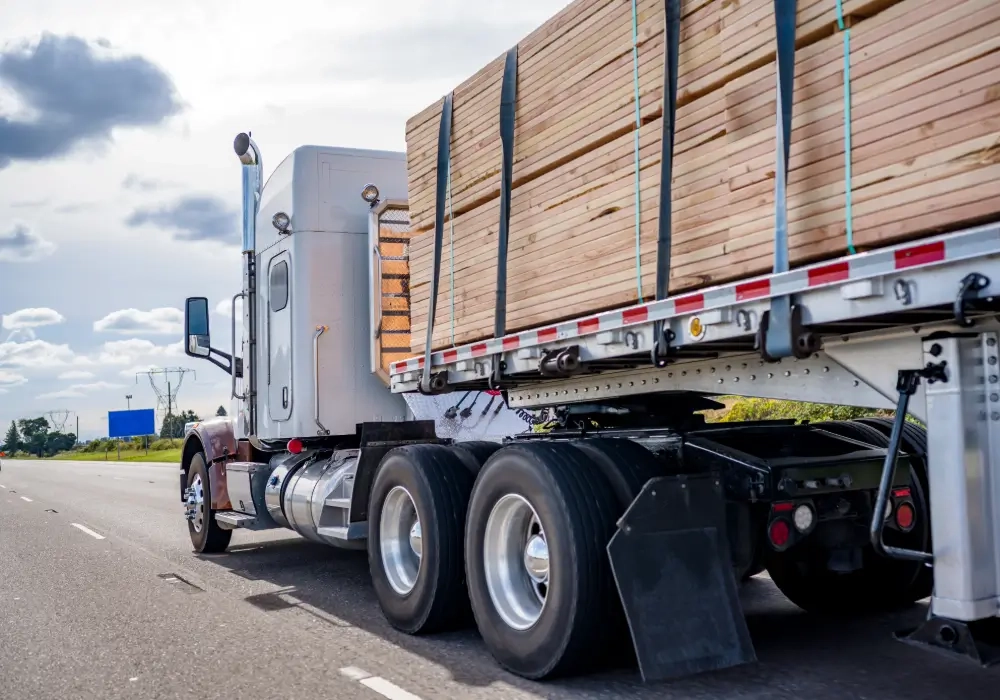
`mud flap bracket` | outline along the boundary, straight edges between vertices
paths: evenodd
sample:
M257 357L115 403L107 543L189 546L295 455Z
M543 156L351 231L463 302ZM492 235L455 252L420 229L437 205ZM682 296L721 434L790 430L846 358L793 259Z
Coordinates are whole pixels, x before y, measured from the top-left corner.
M667 476L650 480L625 512L608 546L612 569L625 612L643 679L648 683L755 662L756 656L742 612L726 534L725 505L721 479L718 475Z

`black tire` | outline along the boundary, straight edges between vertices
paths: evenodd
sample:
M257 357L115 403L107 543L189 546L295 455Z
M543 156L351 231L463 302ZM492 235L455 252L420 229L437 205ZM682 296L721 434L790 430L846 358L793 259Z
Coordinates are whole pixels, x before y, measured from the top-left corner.
M933 571L923 563L886 558L877 554L869 543L862 551L863 568L846 574L829 571L826 564L826 552L816 547L795 547L784 553L769 552L767 569L771 578L782 593L798 607L813 613L835 615L867 614L898 610L908 607L930 595L933 588ZM919 428L911 426L904 433L903 449L910 455L914 476L912 494L917 513L917 525L909 534L885 529L884 540L889 545L931 552L929 497L926 472L925 449L921 450ZM863 421L846 421L828 422L817 426L838 434L881 448L888 447L888 430L869 419Z
M622 515L648 481L659 476L663 476L665 471L652 453L641 445L628 439L618 438L594 438L569 442L572 446L588 455L599 469L614 493L619 508L616 517Z
M440 445L410 445L392 449L381 461L370 493L368 550L369 566L377 597L384 615L393 627L408 634L427 634L467 625L471 617L465 584L464 539L465 516L474 479L466 464L448 447ZM381 519L386 497L397 485L405 488L411 498L421 525L422 555L413 588L404 594L397 592L391 584L383 565L381 541Z
M188 521L189 535L195 551L199 553L220 553L225 551L229 546L232 536L232 531L221 528L214 518L215 512L211 507L211 485L208 469L203 452L198 452L193 455L188 470L186 487L190 488L199 476L203 485L204 497L204 514L200 531L196 530L194 521Z
M620 606L606 551L620 509L599 468L583 453L569 444L527 443L507 446L495 453L482 470L472 494L466 531L466 550L469 594L476 622L485 643L497 662L512 673L535 680L589 671L608 663L608 629L614 629ZM487 523L495 504L506 494L517 494L529 502L537 515L547 539L550 567L549 585L539 619L525 631L519 631L505 622L491 600L484 567L484 539Z
M500 443L488 441L469 441L452 444L448 446L463 462L474 476L477 476L483 466L494 453L502 447Z

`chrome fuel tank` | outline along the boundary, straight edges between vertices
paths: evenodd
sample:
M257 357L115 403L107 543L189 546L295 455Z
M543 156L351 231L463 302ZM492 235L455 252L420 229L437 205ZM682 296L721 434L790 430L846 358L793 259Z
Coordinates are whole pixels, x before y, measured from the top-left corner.
M352 529L349 518L350 503L359 454L358 450L335 451L330 457L309 460L299 468L279 474L280 466L273 472L271 481L279 481L273 488L278 489L285 481L281 494L281 514L288 527L310 540L341 547L364 546L364 533L356 526ZM270 500L267 508L277 522L282 522L274 514Z

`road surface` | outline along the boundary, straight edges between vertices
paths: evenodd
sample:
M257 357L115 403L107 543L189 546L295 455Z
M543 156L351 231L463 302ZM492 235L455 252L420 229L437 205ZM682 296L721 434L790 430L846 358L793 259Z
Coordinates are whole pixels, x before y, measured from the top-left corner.
M892 641L892 630L916 623L927 610L923 607L889 618L829 621L806 615L788 603L764 576L749 582L742 597L760 662L756 664L654 686L644 686L633 669L544 684L530 683L499 670L473 630L428 638L411 638L391 630L380 614L370 583L365 555L314 545L288 531L235 534L229 554L201 556L192 553L179 499L177 465L3 461L0 481L0 697L20 700L274 697L361 700L491 699L495 700L619 698L696 699L748 698L935 700L946 697L993 697L1000 684L1000 669L984 670Z

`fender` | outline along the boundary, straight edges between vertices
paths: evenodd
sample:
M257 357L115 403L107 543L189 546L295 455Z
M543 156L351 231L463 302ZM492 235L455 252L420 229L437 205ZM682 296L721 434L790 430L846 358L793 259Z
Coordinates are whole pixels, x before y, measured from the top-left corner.
M208 467L211 492L211 508L215 510L231 510L231 504L227 486L226 464L236 459L237 449L233 419L229 417L214 417L197 424L186 437L183 445L180 472L180 488L182 501L191 460L196 453L203 452Z

